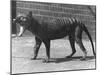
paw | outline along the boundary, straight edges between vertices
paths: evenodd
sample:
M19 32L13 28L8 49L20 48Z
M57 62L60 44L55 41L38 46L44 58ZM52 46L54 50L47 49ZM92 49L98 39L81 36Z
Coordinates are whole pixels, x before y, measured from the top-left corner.
M34 58L31 58L31 60L36 60L36 57L32 57Z
M65 57L67 58L71 58L73 56L70 55L68 56Z
M80 58L81 61L85 61L87 59L85 58Z
M49 63L49 59L45 59L44 58L43 63Z

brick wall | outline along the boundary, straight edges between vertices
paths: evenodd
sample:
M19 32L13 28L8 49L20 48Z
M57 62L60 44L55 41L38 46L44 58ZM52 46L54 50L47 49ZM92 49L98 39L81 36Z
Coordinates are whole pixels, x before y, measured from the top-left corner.
M96 23L96 19L95 21L96 15L95 17L96 10L95 12L96 8L95 6L81 5L65 4L61 4L49 3L33 2L21 1L17 1L16 4L16 10L17 8L16 13L19 14L19 13L23 14L21 13L25 14L29 13L27 12L31 10L33 13L34 17L36 17L39 21L41 18L45 20L54 18L63 17L75 17L79 19L86 25L89 30L89 31L91 34L93 39L95 39L95 35ZM83 37L86 38L86 37L83 33Z

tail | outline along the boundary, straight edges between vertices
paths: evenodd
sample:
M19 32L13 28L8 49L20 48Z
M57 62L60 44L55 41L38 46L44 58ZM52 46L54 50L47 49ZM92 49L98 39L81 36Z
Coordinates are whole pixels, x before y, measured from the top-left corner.
M89 38L91 43L94 56L96 57L96 54L94 48L93 42L90 34L88 30L84 24L81 24L82 28L88 36Z

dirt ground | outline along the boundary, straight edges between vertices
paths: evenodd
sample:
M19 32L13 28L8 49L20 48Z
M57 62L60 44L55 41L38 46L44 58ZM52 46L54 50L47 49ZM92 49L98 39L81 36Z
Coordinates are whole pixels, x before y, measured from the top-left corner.
M52 59L56 59L55 60L50 62L51 63L44 63L43 60L46 56L46 52L44 44L42 44L42 46L40 48L38 55L37 60L31 60L31 59L33 56L34 51L33 48L35 43L34 38L35 37L21 37L19 38L12 38L12 59L11 63L12 67L12 72L13 74L18 73L28 73L45 72L56 71L71 70L88 69L95 69L95 59L94 59L91 45L89 41L83 41L85 48L87 49L88 55L87 59L85 61L81 61L80 59L83 54L83 53L80 49L78 45L76 43L76 48L77 52L75 54L72 58L64 58L69 55L70 55L71 51L72 51L68 40L61 40L63 39L55 40L51 41L51 45L50 49L51 57ZM94 41L94 45L95 47L95 43Z

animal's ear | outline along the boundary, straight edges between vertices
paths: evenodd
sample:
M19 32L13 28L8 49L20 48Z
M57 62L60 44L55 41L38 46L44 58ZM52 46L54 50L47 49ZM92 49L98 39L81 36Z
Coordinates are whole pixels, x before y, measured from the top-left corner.
M29 14L32 15L32 11L29 11Z
M28 16L31 17L32 17L32 11L29 11Z

